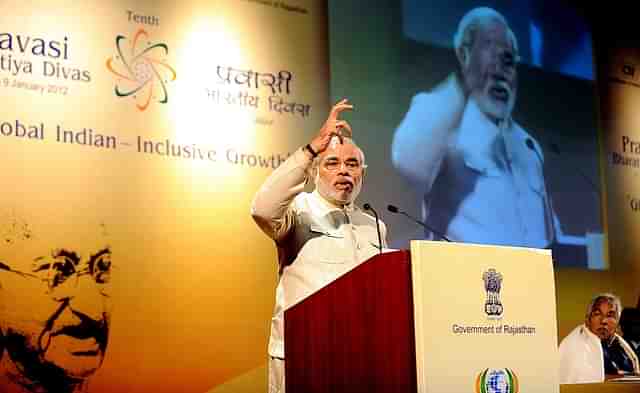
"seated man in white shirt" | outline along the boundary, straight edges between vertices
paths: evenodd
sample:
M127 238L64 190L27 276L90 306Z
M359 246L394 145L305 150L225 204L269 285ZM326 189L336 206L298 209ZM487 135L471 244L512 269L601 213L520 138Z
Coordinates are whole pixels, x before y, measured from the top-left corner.
M640 367L637 356L627 342L616 333L621 315L621 302L617 296L605 293L597 295L588 306L584 324L577 327L560 342L560 369L559 378L561 384L580 383L592 383L603 382L606 375L640 374Z

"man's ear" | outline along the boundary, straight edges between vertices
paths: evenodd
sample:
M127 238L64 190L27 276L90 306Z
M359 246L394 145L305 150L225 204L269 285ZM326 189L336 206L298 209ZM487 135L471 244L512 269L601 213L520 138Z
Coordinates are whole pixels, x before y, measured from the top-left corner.
M466 54L465 55L464 50L462 46L455 50L455 54L457 59L460 66L461 67L462 67L465 61L464 59Z
M458 59L460 66L463 70L467 68L469 63L469 49L467 46L463 45L456 50L456 56Z

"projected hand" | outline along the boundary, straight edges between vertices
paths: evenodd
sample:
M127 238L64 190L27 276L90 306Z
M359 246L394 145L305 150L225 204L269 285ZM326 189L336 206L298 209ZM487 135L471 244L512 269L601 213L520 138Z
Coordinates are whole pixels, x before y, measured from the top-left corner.
M343 99L335 104L332 108L327 119L319 131L317 136L312 141L310 144L314 151L319 154L325 151L328 147L333 137L337 136L342 144L342 137L352 137L352 131L350 126L346 121L337 119L342 111L353 109L353 105L349 104L347 99Z

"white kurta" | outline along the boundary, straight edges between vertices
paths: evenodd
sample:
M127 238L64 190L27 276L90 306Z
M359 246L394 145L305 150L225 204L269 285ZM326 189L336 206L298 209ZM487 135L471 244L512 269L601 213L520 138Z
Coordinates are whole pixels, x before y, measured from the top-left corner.
M599 337L594 334L583 324L577 327L561 341L559 348L560 359L559 378L561 384L582 383L595 383L604 381L604 361L602 347Z
M308 170L312 162L300 148L270 175L255 197L252 207L252 215L264 232L276 241L278 253L280 278L276 291L276 303L272 320L269 353L271 357L284 358L284 311L349 271L378 252L378 237L374 218L364 213L353 204L342 208L333 205L320 196L317 191L310 193L302 192L308 177ZM386 226L380 221L383 243L382 247L386 246Z

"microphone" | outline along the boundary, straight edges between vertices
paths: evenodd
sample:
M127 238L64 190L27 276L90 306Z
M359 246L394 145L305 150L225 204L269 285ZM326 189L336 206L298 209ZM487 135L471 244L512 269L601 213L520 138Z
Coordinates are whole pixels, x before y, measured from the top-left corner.
M548 229L551 233L550 234L550 242L557 242L556 231L556 226L554 220L554 215L551 198L550 197L551 191L550 185L547 184L544 178L544 173L543 175L543 181L548 191L545 190L545 195L544 202L546 206L545 210L547 210L547 220L549 221L549 225ZM528 136L525 142L527 147L535 153L540 163L543 173L544 171L544 161L539 151L535 147L533 140Z
M395 206L393 205L388 205L387 208L391 213L400 214L405 216L428 230L438 236L444 240L448 242L452 241L443 234L438 231L435 230L425 223L411 216L405 212L400 210Z
M586 175L582 171L577 168L573 168L583 179L591 187L592 191L595 191L598 195L600 192L599 187ZM527 138L525 142L527 147L531 150L533 150L537 156L541 163L543 163L543 159L538 151L535 147L533 142L531 138ZM549 142L550 151L560 157L562 155L559 147L555 142Z
M380 228L379 223L379 218L377 213L368 202L363 205L364 210L366 210L370 211L374 214L376 223L376 226L379 244L379 252L381 255L382 251L382 244Z

